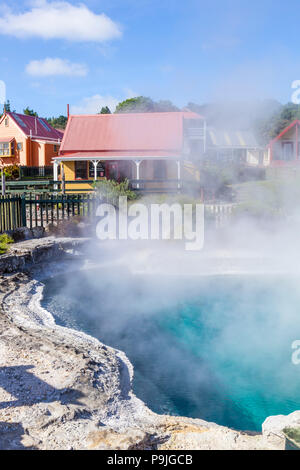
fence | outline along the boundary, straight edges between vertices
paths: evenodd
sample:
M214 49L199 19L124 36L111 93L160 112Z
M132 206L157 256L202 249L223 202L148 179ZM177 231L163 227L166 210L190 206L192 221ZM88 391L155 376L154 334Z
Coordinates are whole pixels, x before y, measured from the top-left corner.
M22 227L26 227L33 228L38 226L43 227L50 223L57 223L64 220L68 220L72 217L77 216L92 216L95 212L100 201L98 197L94 195L62 195L32 194L26 194L15 196L10 195L6 196L0 196L0 233Z
M12 194L20 194L20 192L32 192L34 191L38 193L44 192L73 193L89 193L93 191L92 185L95 181L91 180L79 180L63 181L55 181L52 179L42 179L30 180L22 179L24 180L6 181L5 184L5 193ZM186 193L197 194L201 192L201 187L198 182L192 181L174 179L162 180L164 179L141 180L129 180L130 188L134 191L142 193L177 193L181 191ZM1 182L0 184L0 189L2 190Z
M43 227L47 224L67 220L75 216L85 216L89 217L94 215L99 204L100 200L98 196L86 194L84 195L61 195L53 194L49 195L42 194L38 195L34 194L30 194L25 196L23 206L25 208L26 212L22 222L30 228L39 226Z
M100 202L106 202L106 197L101 197L97 194L78 194L74 195L46 194L25 193L17 196L10 195L4 196L0 196L0 233L22 227L34 228L35 227L44 227L50 223L54 224L71 218L75 216L83 216L92 217L95 213ZM234 205L232 204L209 204L205 206L205 214L207 219L213 220L215 226L220 227L226 225L230 219Z
M25 211L25 207L24 202L20 196L15 197L10 195L6 196L0 196L0 234L6 231L13 230L23 225L22 213L26 212Z
M37 179L41 178L42 179L44 178L53 179L53 166L38 166L32 167L24 166L20 166L20 178L23 179L27 179L25 178L32 179Z

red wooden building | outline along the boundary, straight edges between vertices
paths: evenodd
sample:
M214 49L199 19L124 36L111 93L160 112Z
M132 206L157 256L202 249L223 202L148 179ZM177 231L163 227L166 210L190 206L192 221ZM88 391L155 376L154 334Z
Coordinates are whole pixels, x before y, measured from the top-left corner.
M295 120L288 126L275 138L270 142L269 147L269 155L270 165L275 166L282 166L295 165L300 163L300 130L299 128L300 124L300 120Z

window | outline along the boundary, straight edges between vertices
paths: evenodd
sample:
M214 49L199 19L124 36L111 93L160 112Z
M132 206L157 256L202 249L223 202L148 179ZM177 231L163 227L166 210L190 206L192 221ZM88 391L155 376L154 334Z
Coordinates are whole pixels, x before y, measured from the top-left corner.
M18 114L13 113L13 115L16 120L21 126L25 128L27 127L26 125L20 117L21 116L16 115Z
M75 164L75 178L77 179L81 179L86 180L87 178L87 162L85 161L76 161Z
M12 141L11 145L9 142L0 142L0 156L7 156L14 155L14 144Z
M103 165L100 161L97 166L97 177L105 177L105 170L104 163ZM89 176L90 178L94 178L94 166L93 162L90 161L89 164Z
M54 152L57 153L59 149L59 146L58 145L54 145Z
M9 127L9 119L7 118L5 118L5 127Z
M287 161L293 160L294 158L294 147L293 142L283 142L282 145L282 160Z
M17 147L18 151L23 151L23 143L21 142L19 143L17 143Z
M158 161L155 161L154 164L154 179L166 179L167 174L166 167L166 162L162 160Z
M38 118L38 120L42 126L43 126L46 131L51 132L51 130L47 123L43 120L40 118Z

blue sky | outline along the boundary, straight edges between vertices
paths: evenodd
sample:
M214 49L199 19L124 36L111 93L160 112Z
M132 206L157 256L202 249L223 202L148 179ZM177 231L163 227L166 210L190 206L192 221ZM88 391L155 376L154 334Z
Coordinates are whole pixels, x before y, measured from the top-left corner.
M277 0L205 0L84 0L80 2L69 0L61 1L43 0L25 1L5 0L0 4L1 66L0 79L6 82L7 97L19 113L27 106L33 108L42 116L66 114L66 104L70 103L72 112L96 112L106 103L112 107L119 101L135 95L146 95L156 100L169 99L179 106L184 106L189 100L200 103L226 99L247 101L257 98L274 98L286 103L291 97L291 83L300 78L299 22L300 0L288 0L284 2Z

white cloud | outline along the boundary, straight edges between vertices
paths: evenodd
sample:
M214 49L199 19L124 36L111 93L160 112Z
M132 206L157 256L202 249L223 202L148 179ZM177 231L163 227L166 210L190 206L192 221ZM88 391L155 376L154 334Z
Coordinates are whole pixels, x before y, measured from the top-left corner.
M114 97L110 96L102 96L98 94L90 97L85 97L79 105L71 106L71 114L95 114L99 113L102 107L108 106L113 113L116 107L120 100Z
M62 75L65 76L86 76L88 72L87 67L83 64L73 63L65 59L55 58L47 58L42 60L32 60L26 67L26 71L29 75L43 77Z
M121 101L138 96L140 95L129 88L123 88L123 97L114 97L110 95L103 96L98 94L88 97L83 98L80 104L71 106L71 114L95 114L99 113L102 107L108 106L112 113L115 111L116 107Z
M35 1L31 9L20 14L4 9L0 19L0 34L4 34L14 36L19 38L38 37L45 39L65 39L73 41L92 41L101 42L120 37L122 34L118 24L104 14L97 14L88 9L85 4L74 5L65 1L59 1L49 2L46 0Z

